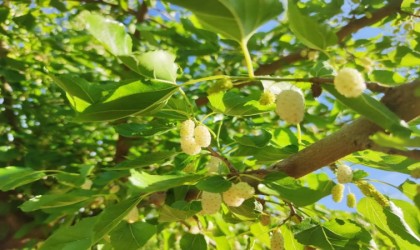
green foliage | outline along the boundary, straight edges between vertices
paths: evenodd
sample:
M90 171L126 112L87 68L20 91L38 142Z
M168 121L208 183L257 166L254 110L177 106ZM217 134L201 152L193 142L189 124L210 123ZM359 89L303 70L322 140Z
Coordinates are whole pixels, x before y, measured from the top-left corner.
M279 0L137 1L33 1L29 3L11 0L0 3L0 246L24 249L269 249L272 232L281 230L285 249L304 249L308 246L323 249L417 249L420 245L420 194L418 180L420 165L414 156L419 145L419 118L402 121L396 108L401 98L386 106L381 101L381 93L366 91L358 98L345 98L330 84L336 71L344 67L356 69L377 86L386 87L385 95L419 78L418 13L420 6L416 1L299 1L289 0L286 7ZM388 153L367 150L355 152L347 151L342 160L365 168L353 171L353 184L346 184L346 191L357 181L385 183L381 176L376 177L373 168L408 175L404 183L390 183L406 197L405 201L388 198L375 189L388 203L380 204L372 197L358 197L357 209L339 210L329 202L335 176L333 171L323 168L296 179L300 171L317 163L319 152L328 148L333 160L336 148L332 145L316 150L312 147L362 115L382 129L365 137L367 144L386 148ZM259 103L263 92L272 98L291 86L302 91L306 107L304 120L297 126L288 124L275 114L276 103ZM237 207L223 200L218 212L209 216L202 213L201 193L209 192L221 195L237 182L247 182L256 195L247 198ZM184 154L180 144L180 123L190 118L197 125L205 125L211 132L211 144L195 155ZM299 155L310 152L310 159L298 164ZM284 161L293 163L281 169L273 166ZM378 19L384 8L393 13ZM375 27L371 34L362 30L368 25ZM334 171L338 159L327 163ZM316 51L322 52L317 59L313 56ZM418 87L413 94L417 97L420 92ZM358 139L358 134L345 136ZM196 135L189 138L194 144Z

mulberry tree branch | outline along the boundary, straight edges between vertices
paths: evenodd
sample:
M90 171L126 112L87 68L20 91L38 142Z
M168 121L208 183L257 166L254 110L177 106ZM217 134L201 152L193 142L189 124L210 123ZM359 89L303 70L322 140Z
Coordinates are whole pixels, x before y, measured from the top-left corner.
M368 138L373 134L383 129L365 118L360 118L349 124L346 125L336 132L318 141L299 152L279 162L273 166L271 170L268 171L262 170L254 172L261 177L261 176L271 171L282 171L291 176L297 178L301 177L314 171L330 164L352 153L372 148L375 144ZM391 110L397 114L402 119L406 121L410 121L420 116L420 98L415 94L420 88L420 79L413 82L395 87L387 91L381 101Z
M371 17L369 18L365 16L361 18L352 20L348 24L343 27L336 33L339 43L343 42L347 38L352 34L363 28L368 26L374 24L379 21L390 15L400 11L402 0L391 0L387 5L373 13ZM255 72L255 75L269 75L280 69L285 66L289 65L293 63L301 60L305 58L301 55L301 51L297 51L288 55L278 59L268 64L261 65Z

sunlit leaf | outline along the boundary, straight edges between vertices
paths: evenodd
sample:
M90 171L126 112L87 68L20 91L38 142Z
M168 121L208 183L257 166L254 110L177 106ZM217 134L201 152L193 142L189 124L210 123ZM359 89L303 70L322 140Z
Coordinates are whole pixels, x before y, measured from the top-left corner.
M131 38L127 33L124 26L120 23L108 18L106 18L98 14L85 14L86 22L86 27L89 32L107 48L110 52L116 56L125 55L131 54L132 48L132 42Z
M239 42L246 40L263 24L280 14L282 10L282 6L280 2L276 0L267 0L263 1L257 0L249 0L245 1L239 0L208 0L204 2L203 1L175 0L166 0L169 2L188 9L194 13L204 28L220 34L225 37Z
M337 38L336 34L325 25L320 24L317 20L302 14L296 4L293 0L289 0L287 13L290 28L299 40L307 46L314 49L323 50L329 46L337 43Z

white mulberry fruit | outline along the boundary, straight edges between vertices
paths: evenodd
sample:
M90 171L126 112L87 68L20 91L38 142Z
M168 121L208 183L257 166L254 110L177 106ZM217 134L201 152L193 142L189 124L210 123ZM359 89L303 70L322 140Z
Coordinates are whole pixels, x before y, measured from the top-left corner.
M353 173L352 169L348 166L343 164L338 166L336 171L337 179L338 182L343 184L351 182L353 178Z
M180 132L181 139L186 138L193 138L194 134L195 123L191 120L190 119L188 120L184 120L186 121L182 122Z
M249 199L249 198L253 197L253 196L255 192L254 188L247 183L245 182L240 182L236 184L235 187L238 191L237 191L239 196L245 199Z
M363 77L361 73L354 69L348 68L342 68L337 74L334 79L334 83L335 87L338 92L346 97L357 97L361 95L366 88L366 85Z
M342 200L344 191L344 185L342 184L337 184L332 188L331 192L332 196L332 199L336 202L340 202Z
M221 206L222 199L220 194L218 193L214 193L203 191L201 198L202 210L201 214L214 214L218 212Z
M237 184L233 184L230 188L230 189L223 193L223 200L228 206L235 207L239 207L246 199L251 198L254 194L254 188L252 187L248 184L244 182L241 182Z
M300 123L303 119L305 110L305 102L303 94L301 90L296 88L289 89L283 90L277 95L276 106L276 112L281 118L287 122L292 124L296 124Z
M353 193L349 193L347 196L347 206L350 208L354 208L356 205L356 198L354 194Z
M196 127L194 131L194 136L196 144L200 146L201 147L207 147L210 145L211 141L211 135L207 127L203 125L200 125Z
M181 148L183 152L189 155L195 155L199 153L200 153L201 149L200 145L198 145L194 139L195 138L184 138L182 139L181 140Z
M284 239L280 231L281 230L276 229L273 233L270 241L271 249L272 250L283 250L284 248Z

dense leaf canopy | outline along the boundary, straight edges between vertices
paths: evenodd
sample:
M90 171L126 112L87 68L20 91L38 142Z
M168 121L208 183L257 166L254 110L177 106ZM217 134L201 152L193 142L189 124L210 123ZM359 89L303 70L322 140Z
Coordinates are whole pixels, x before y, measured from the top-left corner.
M271 249L277 249L271 241L272 234L281 233L284 249L418 249L420 245L420 74L420 3L410 0L333 0L329 1L229 0L190 1L186 0L83 0L79 1L65 0L0 0L0 249ZM343 67L353 69L361 75L361 95L350 97L335 85L334 78ZM211 193L218 211L209 213L203 209L204 199L203 192ZM378 169L406 177L404 181L387 183L378 173ZM357 205L348 200L349 209L336 209L334 202L356 193ZM352 173L337 173L337 165L350 165ZM379 184L393 186L393 193L382 193ZM281 93L287 93L293 101L283 102ZM187 129L186 120L190 120L192 127ZM302 119L288 120L288 115Z

